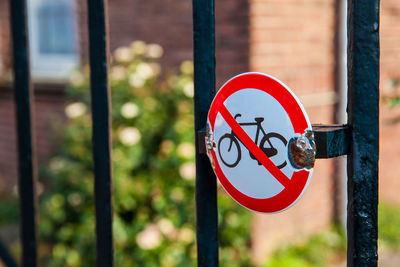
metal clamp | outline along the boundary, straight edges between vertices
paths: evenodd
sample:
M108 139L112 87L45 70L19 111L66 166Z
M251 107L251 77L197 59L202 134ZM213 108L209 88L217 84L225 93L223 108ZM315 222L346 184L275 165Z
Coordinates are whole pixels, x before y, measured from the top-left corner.
M312 131L308 131L308 132L298 137L292 138L289 142L288 157L293 167L300 169L307 168L305 169L310 169L314 167L316 154L316 145L314 139L314 135Z
M349 153L350 135L350 128L346 125L313 125L313 132L312 130L314 144L316 148L315 151L315 159L324 158L331 158L339 156L346 155ZM209 146L211 148L215 148L215 144L212 133L209 132L208 136L206 127L197 132L197 143L198 141L197 149L200 154L206 154L207 152L206 146ZM205 138L208 138L207 141L205 141ZM298 141L301 143L303 141ZM289 146L290 149L290 143Z

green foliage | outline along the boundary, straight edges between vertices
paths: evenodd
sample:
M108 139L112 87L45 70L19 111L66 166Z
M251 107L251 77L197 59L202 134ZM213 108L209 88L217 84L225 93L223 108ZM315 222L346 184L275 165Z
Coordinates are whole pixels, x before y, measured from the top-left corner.
M18 223L19 215L19 205L18 201L15 196L11 196L7 197L8 196L2 196L0 199L0 226L7 225L15 224Z
M302 244L292 245L279 249L266 263L263 267L319 267L328 266L328 263L338 261L344 260L346 251L346 240L344 231L339 227L335 227L330 231L312 236L303 243Z
M158 59L162 53L161 47L135 41L130 47L118 48L114 54L114 63L110 70L112 102L113 185L115 266L196 266L195 221L195 156L193 120L193 67L191 62L182 63L179 74L161 75ZM46 188L40 199L40 221L39 228L41 240L40 250L41 266L95 266L95 256L93 168L91 137L91 128L89 82L87 71L72 73L68 94L73 101L66 107L67 124L54 123L62 141L60 149L41 170L41 179ZM222 266L251 266L249 255L249 231L250 213L220 193L219 198L220 253Z
M334 227L332 231L310 237L307 241L302 244L296 245L292 245L278 249L270 259L266 263L263 267L295 267L328 266L330 262L340 260L345 261L346 253L346 239L344 230L338 227ZM379 247L382 249L388 248L394 250L400 250L400 207L380 202L379 207L378 217Z
M378 213L378 222L379 240L382 245L390 248L391 249L400 250L400 207L387 204L383 203L380 203Z

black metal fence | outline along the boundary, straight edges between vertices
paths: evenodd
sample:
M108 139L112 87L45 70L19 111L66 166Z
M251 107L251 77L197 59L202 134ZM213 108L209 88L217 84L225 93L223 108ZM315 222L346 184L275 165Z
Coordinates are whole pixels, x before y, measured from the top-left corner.
M340 126L318 126L314 128L317 146L317 158L328 158L348 154L348 224L347 228L348 242L348 266L377 266L377 228L379 127L379 0L362 1L358 0L348 0L348 125ZM193 0L195 91L195 122L197 155L196 156L197 173L196 186L198 266L218 266L217 194L215 177L207 157L202 151L204 130L208 110L215 93L215 61L214 0ZM93 144L96 224L97 266L113 266L112 217L112 187L110 141L110 93L107 77L108 61L107 16L106 0L88 0L92 107L93 125ZM36 197L35 193L36 175L35 150L33 145L34 133L32 123L33 103L29 67L28 45L25 0L10 0L12 28L14 72L14 85L18 139L19 194L20 198L21 220L22 267L37 267L36 208ZM15 261L0 241L0 257L7 266L17 266Z
M107 15L106 1L100 0L88 0L88 13L91 83L91 94L93 130L92 140L93 144L96 228L97 266L113 266L112 223L111 163L110 122L110 93L107 76L108 62ZM37 200L35 192L36 176L36 165L33 141L34 137L34 127L32 127L32 114L34 110L32 98L32 85L30 80L28 38L27 32L26 0L10 0L13 44L14 80L14 86L17 120L18 144L19 191L21 215L22 266L37 267L37 246L35 213ZM3 261L9 266L17 266L4 248Z

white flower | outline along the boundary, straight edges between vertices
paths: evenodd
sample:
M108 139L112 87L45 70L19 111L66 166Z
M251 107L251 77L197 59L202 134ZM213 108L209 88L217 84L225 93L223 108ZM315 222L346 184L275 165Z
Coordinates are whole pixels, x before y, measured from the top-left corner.
M127 146L131 146L136 144L140 141L141 137L141 133L140 132L137 128L133 127L126 127L119 132L119 138L121 142L122 143Z
M170 140L163 140L160 145L160 152L165 155L167 155L172 151L174 147L174 143Z
M195 164L193 163L188 162L181 165L179 169L179 174L180 172L181 177L187 180L189 180L194 179L196 175L196 171Z
M134 87L142 87L144 85L145 81L145 79L141 76L136 73L134 73L130 75L129 80L130 85Z
M153 76L154 74L153 68L152 68L150 64L142 62L137 65L136 70L137 75L141 76L143 79L147 79Z
M132 61L134 56L131 50L127 47L120 47L115 50L114 55L116 61L122 63L126 63Z
M68 202L73 206L77 206L81 204L82 202L82 197L80 193L75 192L68 194Z
M133 118L137 116L139 112L139 107L134 103L130 102L123 104L120 111L122 116L125 118L129 118L127 119Z
M150 63L150 65L153 71L154 76L156 76L156 75L160 74L161 70L161 68L160 64L156 63Z
M131 47L133 51L136 55L142 55L146 52L147 48L146 43L142 41L138 40L139 41L134 41L131 45Z
M65 161L64 162L61 158L57 157L53 157L50 161L49 166L51 170L56 171L57 171L65 167L66 166Z
M82 73L79 71L75 71L70 75L69 80L72 85L77 86L81 85L84 81L84 77Z
M164 235L168 236L175 231L175 229L171 221L167 219L163 218L157 224L160 230Z
M126 75L126 71L124 67L118 66L113 66L111 70L111 78L117 80L121 80L125 79Z
M75 118L81 116L86 112L87 108L85 104L80 102L74 102L76 103L72 103L66 106L65 111L67 117L71 118Z
M194 84L193 82L189 82L185 84L183 88L183 92L186 96L191 98L192 97L194 96Z
M164 218L159 221L158 221L157 225L162 234L171 240L176 240L178 237L178 233L179 235L178 229L176 229L171 221L167 219Z
M163 48L158 44L149 44L147 47L147 56L151 58L160 58L163 54Z
M194 69L193 64L193 62L191 61L186 61L182 62L182 63L180 67L181 71L185 74L192 74Z
M185 142L178 145L177 150L178 155L184 158L190 158L194 156L195 154L195 146L191 143Z
M162 240L162 236L156 224L150 224L146 226L144 230L139 233L136 238L136 241L139 247L146 250L153 249L159 246L160 245Z
M193 230L187 227L183 227L179 232L179 240L180 240L185 243L189 243L193 241L194 241L194 239L195 235Z

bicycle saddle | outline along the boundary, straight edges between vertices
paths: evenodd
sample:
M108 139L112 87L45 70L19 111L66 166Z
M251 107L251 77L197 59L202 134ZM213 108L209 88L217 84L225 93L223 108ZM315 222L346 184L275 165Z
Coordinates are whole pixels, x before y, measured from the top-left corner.
M255 120L257 122L261 122L265 119L262 117L256 117Z

